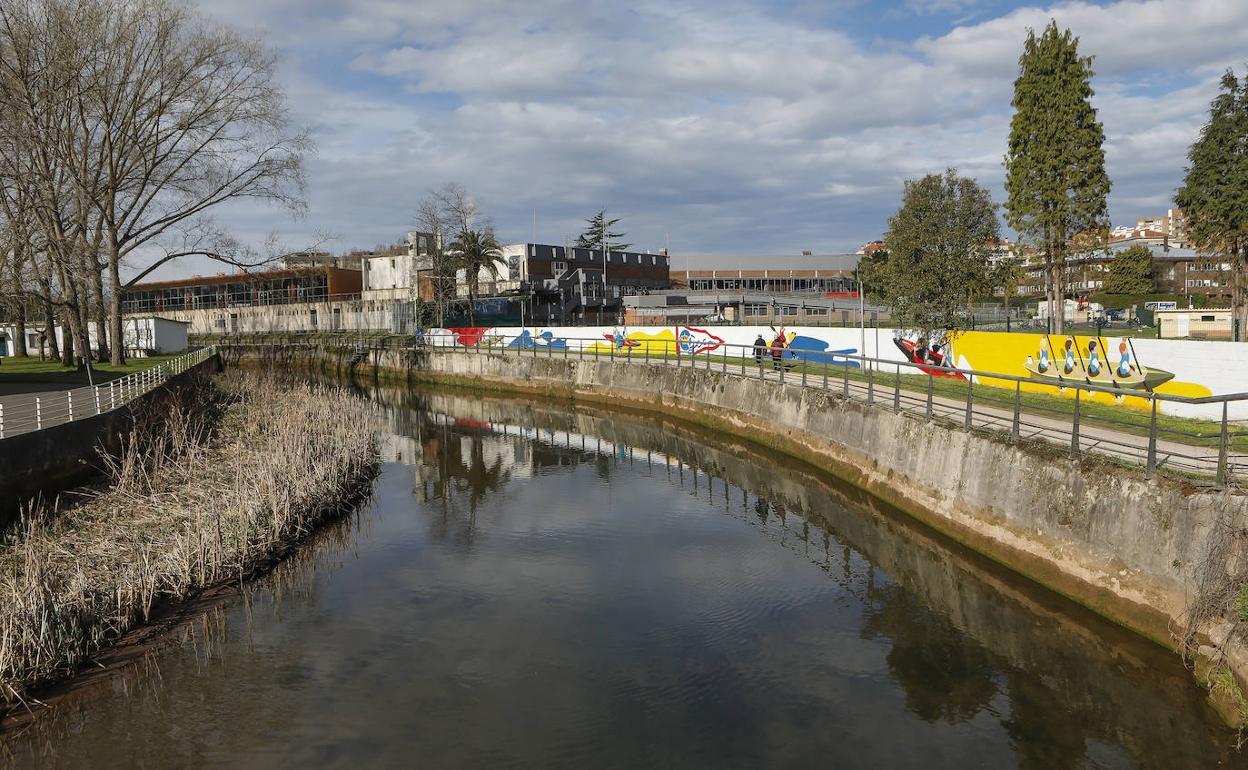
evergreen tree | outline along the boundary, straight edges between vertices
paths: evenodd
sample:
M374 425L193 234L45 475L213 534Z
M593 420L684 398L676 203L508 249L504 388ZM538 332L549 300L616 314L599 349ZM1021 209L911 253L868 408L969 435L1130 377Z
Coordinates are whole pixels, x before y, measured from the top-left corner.
M1152 292L1154 287L1152 257L1152 251L1143 245L1136 245L1117 252L1110 263L1109 271L1103 286L1104 291L1109 294L1147 294Z
M890 219L885 239L887 256L883 262L872 261L863 266L864 282L873 296L879 296L898 323L928 336L936 332L950 333L969 326L968 301L971 293L986 283L990 270L989 256L1000 236L995 204L986 190L970 178L959 176L953 168L943 173L906 181L900 210Z
M1078 55L1078 39L1067 30L1061 33L1052 21L1039 37L1031 29L1025 42L1012 103L1014 109L1006 158L1006 222L1043 249L1047 274L1046 291L1057 334L1062 330L1065 289L1065 266L1071 240L1080 234L1099 233L1108 227L1106 199L1111 184L1104 167L1104 131L1091 104L1092 58Z
M626 235L621 232L614 232L609 229L620 222L620 218L605 220L605 209L599 211L591 218L586 220L587 228L577 239L576 246L580 248L602 249L603 235L605 229L608 248L613 252L625 251L633 244L617 242Z
M1222 78L1221 91L1212 102L1209 120L1188 152L1189 163L1183 186L1176 195L1176 204L1182 209L1187 222L1189 240L1200 250L1225 256L1232 263L1231 284L1233 317L1238 323L1240 340L1248 338L1248 76L1242 82L1229 70Z

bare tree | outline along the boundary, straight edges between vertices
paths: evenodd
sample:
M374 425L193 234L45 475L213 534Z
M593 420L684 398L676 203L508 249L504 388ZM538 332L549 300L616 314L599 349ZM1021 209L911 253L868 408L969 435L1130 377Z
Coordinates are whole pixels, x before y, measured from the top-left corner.
M6 0L0 10L0 121L6 128L0 138L0 177L33 187L35 217L43 234L52 279L77 340L93 317L98 326L107 293L109 336L116 341L109 352L114 364L123 359L121 305L123 290L174 259L195 254L249 268L270 261L243 249L210 221L212 209L240 198L278 203L297 213L302 210L303 158L312 148L307 133L291 127L283 93L276 83L274 58L260 41L205 19L174 0ZM122 283L123 265L134 273Z
M432 266L431 285L433 290L437 325L444 326L447 304L455 298L455 271L459 266L453 243L462 233L475 231L479 228L490 229L476 200L460 182L448 182L440 187L431 189L417 205L416 222L418 228L433 235L433 243L430 250Z
M141 247L180 229L193 229L208 210L239 197L275 202L297 211L302 209L302 159L312 146L307 134L290 127L284 95L275 81L274 59L259 40L207 21L168 0L80 0L106 6L106 22L100 25L95 47L102 53L88 79L93 88L88 106L101 155L100 190L92 198L100 213L111 289L110 327L115 337L121 338L121 291L166 262L192 253L219 259L226 256L213 247L170 250L149 259L124 286L119 276L122 260ZM80 178L83 189L90 189L93 179ZM120 361L120 346L114 346L113 361Z

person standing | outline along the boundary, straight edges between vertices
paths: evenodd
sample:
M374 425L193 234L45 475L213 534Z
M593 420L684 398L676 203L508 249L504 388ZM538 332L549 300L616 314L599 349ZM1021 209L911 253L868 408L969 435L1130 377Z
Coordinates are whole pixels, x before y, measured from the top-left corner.
M764 337L760 332L757 336L754 342L754 357L759 368L763 367L764 357L768 347L767 343Z
M773 370L779 371L783 364L783 356L785 348L785 339L783 333L779 333L773 340L771 344L771 350Z

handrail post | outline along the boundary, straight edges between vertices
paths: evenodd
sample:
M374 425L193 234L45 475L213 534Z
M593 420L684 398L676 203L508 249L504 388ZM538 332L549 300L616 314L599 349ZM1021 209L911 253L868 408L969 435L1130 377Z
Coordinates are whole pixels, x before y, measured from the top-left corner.
M807 369L806 362L807 361L803 360L802 365L802 379L801 384L804 389L807 385Z
M1082 388L1076 388L1076 392L1074 409L1072 421L1072 428L1070 454L1071 459L1078 459L1080 452L1080 442L1079 438L1081 407L1081 398Z
M898 365L895 369L894 386L893 409L895 413L900 413L900 373L901 369Z
M1223 404L1218 462L1216 478L1216 484L1219 488L1226 486L1228 469L1227 467L1229 438L1228 427L1228 402L1224 400Z
M1151 411L1150 426L1146 459L1146 466L1145 479L1151 479L1156 469L1157 427L1158 402L1155 393L1150 394L1151 406Z
M967 393L964 424L964 429L968 432L972 430L973 420L973 388L974 386L973 377L968 377L967 384Z
M1021 381L1016 381L1016 389L1013 408L1013 417L1010 437L1011 443L1015 443L1019 440L1020 430L1021 387Z
M926 407L926 419L930 422L933 418L933 390L934 372L929 366L928 375Z
M846 364L842 371L843 375L843 398L848 399L849 395L848 375L849 363L848 357L846 360Z
M827 355L823 355L823 380L822 385L825 393L828 389L829 359Z
M873 375L874 367L869 365L867 366L867 400L868 404L874 404L874 390Z

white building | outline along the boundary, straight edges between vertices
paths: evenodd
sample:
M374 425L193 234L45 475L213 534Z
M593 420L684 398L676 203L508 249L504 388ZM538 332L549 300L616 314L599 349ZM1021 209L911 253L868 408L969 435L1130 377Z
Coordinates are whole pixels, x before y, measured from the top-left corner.
M433 267L431 253L437 244L434 235L410 231L407 235L407 252L367 257L361 260L363 297L367 299L403 298L410 296L419 289L420 272L431 271Z
M144 357L150 355L164 355L182 352L188 348L188 332L191 322L154 316L139 317L131 316L123 318L123 336L125 353L131 357ZM17 331L14 325L0 325L0 357L14 355ZM26 345L28 355L38 356L40 345L40 328L29 323L26 328ZM89 342L93 349L99 346L95 323L90 323L88 327ZM65 331L58 325L53 329L58 346L63 349L65 341ZM50 344L45 341L45 350L50 349Z

